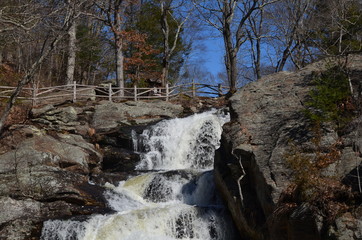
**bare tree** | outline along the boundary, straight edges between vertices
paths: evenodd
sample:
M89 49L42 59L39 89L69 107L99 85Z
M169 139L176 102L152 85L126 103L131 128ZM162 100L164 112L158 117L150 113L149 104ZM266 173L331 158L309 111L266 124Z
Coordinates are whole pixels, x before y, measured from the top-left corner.
M168 74L170 65L170 61L171 57L175 50L181 33L181 31L190 14L190 10L188 10L188 13L184 16L180 18L175 17L174 12L179 9L185 7L185 1L179 1L179 2L171 0L165 1L167 0L160 0L161 18L161 27L163 35L163 46L164 46L163 50L162 67L161 82L162 86L165 86L168 80ZM177 27L173 37L173 41L170 43L171 36L169 24L169 17L175 22Z
M74 76L76 60L77 42L76 36L77 32L77 19L82 15L87 15L89 14L85 11L90 7L90 2L86 0L66 0L67 5L71 12L72 12L76 15L71 18L73 20L69 22L70 26L68 30L68 47L67 51L68 55L67 59L66 82L68 84L72 84L74 80Z
M319 48L324 55L344 55L350 52L358 51L362 50L361 30L362 18L362 8L361 1L355 0L329 0L331 1L319 3L313 21L318 24L314 24L313 29L316 32L325 40L323 41L314 41L315 45Z
M209 1L203 0L205 1L194 1L197 8L204 21L219 31L223 37L225 49L225 64L227 72L227 76L230 87L230 94L233 94L237 89L238 70L237 65L237 56L241 46L247 41L247 34L245 27L249 19L255 10L264 8L267 5L276 2L272 0L262 2L258 0L245 0L241 1L235 0L219 0Z
M43 47L38 57L32 64L30 68L26 71L24 75L18 83L16 88L10 97L0 118L0 134L3 131L5 122L10 112L10 111L14 104L16 99L24 86L32 81L36 73L49 54L54 50L57 45L64 37L68 31L71 26L70 22L72 21L75 15L72 8L68 8L66 12L65 17L62 22L62 24L59 29L55 32L49 32L46 39L44 39L43 43ZM18 28L22 28L26 27L21 22L15 21L11 21L10 23L13 27ZM50 13L46 13L47 17L50 14L54 14L55 12L59 13L63 9L67 7L63 5L62 9L57 8ZM35 27L36 25L32 26ZM54 29L51 30L54 31Z
M123 37L122 35L125 28L125 11L127 7L131 3L135 3L139 1L135 0L109 0L107 1L97 1L95 2L102 16L98 16L97 18L105 23L105 25L109 27L113 35L116 59L116 80L118 85L121 89L119 93L120 96L124 96L124 92L121 88L124 88L124 66L123 41Z
M72 84L74 80L75 63L76 57L76 35L77 23L75 18L72 18L72 21L70 22L70 26L68 30L68 37L69 35L68 42L68 54L67 65L66 80L67 84ZM76 9L76 1L71 1L67 0L67 3L74 13Z
M309 46L305 44L309 37L308 32L311 16L313 13L313 8L315 5L315 0L281 0L280 2L274 5L267 14L275 31L274 38L276 45L276 55L278 56L278 60L276 68L276 72L282 71L289 58L297 68L300 68L306 64L305 54L308 54Z
M0 37L2 42L0 51L1 59L0 64L3 60L6 61L10 61L16 64L18 73L19 72L24 69L26 61L24 61L23 43L26 41L31 41L31 33L36 27L41 19L40 11L41 5L32 0L30 1L6 1L0 3Z
M247 28L246 26L247 37L249 41L250 45L250 49L253 66L254 72L256 79L257 79L261 78L262 74L261 65L261 57L262 59L261 50L262 40L267 37L265 28L264 23L265 8L258 8L248 19ZM261 0L261 4L263 4L267 1Z

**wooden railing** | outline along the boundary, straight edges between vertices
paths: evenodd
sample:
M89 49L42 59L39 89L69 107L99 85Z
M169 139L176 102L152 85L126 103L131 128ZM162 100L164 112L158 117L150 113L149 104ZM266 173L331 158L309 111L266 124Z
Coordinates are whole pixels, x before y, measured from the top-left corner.
M116 101L128 99L131 99L135 101L147 99L162 99L167 101L181 95L186 95L192 97L200 96L217 97L224 95L229 88L221 85L214 85L195 83L182 84L173 86L166 85L165 87L153 88L139 88L135 86L131 88L123 88L115 87L110 84L99 86L77 84L75 81L74 84L39 88L35 87L31 88L27 87L23 88L18 98L20 100L31 101L33 105L38 105L61 102L66 100L70 100L74 102L81 100L88 100L103 99L111 101ZM16 87L0 86L0 98L9 98Z

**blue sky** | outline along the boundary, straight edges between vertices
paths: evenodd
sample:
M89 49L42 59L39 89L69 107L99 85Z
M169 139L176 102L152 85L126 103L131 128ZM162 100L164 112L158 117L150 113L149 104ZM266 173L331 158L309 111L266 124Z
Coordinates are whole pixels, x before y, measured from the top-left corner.
M218 38L213 38L205 40L205 46L206 48L204 53L201 57L203 58L205 62L204 64L206 69L210 72L216 77L219 72L224 72L225 70L224 61L223 63L224 49L222 39Z

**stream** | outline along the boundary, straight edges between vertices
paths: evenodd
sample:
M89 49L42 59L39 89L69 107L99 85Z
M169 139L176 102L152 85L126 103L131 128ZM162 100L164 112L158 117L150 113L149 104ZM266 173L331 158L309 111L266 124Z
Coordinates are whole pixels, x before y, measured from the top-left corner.
M213 173L213 162L215 150L219 147L223 124L229 121L229 117L220 111L213 110L183 118L179 118L162 121L139 134L133 133L133 143L135 150L141 154L141 160L135 169L140 171L140 175L131 177L127 180L114 185L107 183L105 195L109 207L113 209L115 213L102 215L97 213L82 221L76 218L67 220L49 220L44 223L41 239L48 240L69 240L73 239L86 240L159 240L191 239L206 240L228 240L237 239L236 231L227 210L216 192Z

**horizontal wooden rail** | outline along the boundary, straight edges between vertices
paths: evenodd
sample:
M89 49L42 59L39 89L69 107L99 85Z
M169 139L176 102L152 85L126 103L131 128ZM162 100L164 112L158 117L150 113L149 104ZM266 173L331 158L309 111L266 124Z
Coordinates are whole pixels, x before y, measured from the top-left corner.
M38 105L61 102L67 100L75 101L82 100L108 99L110 101L132 99L136 101L139 99L161 99L167 101L180 95L188 95L191 97L202 96L218 97L225 94L224 90L228 90L228 88L219 84L218 86L199 83L190 83L171 86L167 85L164 87L145 88L143 87L139 88L135 86L131 88L122 88L111 86L111 84L100 86L78 84L75 82L72 84L47 87L38 87L28 88L30 87L23 88L18 98L22 100L26 100L31 101L33 105ZM0 86L0 98L9 98L16 87Z

